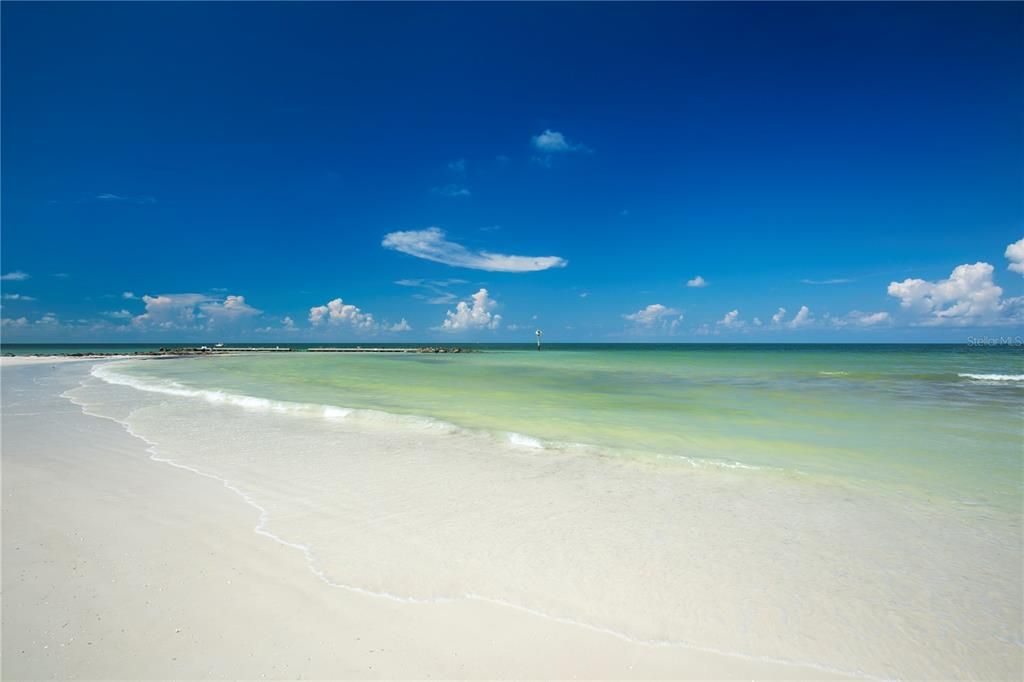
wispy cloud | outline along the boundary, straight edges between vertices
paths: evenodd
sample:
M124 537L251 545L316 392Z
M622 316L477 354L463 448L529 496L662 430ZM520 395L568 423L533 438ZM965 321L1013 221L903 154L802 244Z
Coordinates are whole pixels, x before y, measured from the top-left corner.
M0 275L0 280L5 281L23 281L29 279L30 275L24 272L20 271L13 271L5 274Z
M420 279L401 279L394 283L403 286L423 289L431 295L420 293L414 294L413 297L431 304L441 304L446 305L456 302L459 298L448 288L454 285L467 284L467 280L457 279L434 280Z
M34 297L15 293L4 293L2 297L4 301L5 300L32 301L38 300Z
M432 192L439 195L452 198L467 198L471 196L471 192L466 186L454 183L432 188Z
M509 255L484 251L472 251L461 245L447 240L444 231L437 227L431 227L424 230L398 231L387 234L382 242L382 246L419 258L452 266L496 272L532 272L567 266L567 260L556 256L527 256Z
M852 283L855 280L847 278L837 278L835 279L818 280L808 279L801 279L800 282L804 284L817 285L831 285Z
M101 313L101 315L115 319L128 319L132 318L132 314L130 311L123 309L116 311L109 311Z
M95 200L103 202L119 202L139 204L151 204L156 203L156 198L148 196L127 196L110 193L101 193L94 196Z
M462 174L466 172L466 161L463 157L447 164L448 169L453 172L457 173Z

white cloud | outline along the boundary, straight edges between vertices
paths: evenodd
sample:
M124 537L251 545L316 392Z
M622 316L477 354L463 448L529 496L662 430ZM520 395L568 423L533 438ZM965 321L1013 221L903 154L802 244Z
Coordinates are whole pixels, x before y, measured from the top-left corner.
M5 300L33 301L38 300L34 297L15 293L4 293L2 297Z
M801 283L815 285L825 285L844 284L853 282L853 279L843 278L837 278L835 279L818 280L808 279L800 279Z
M395 332L401 332L410 331L412 328L403 317L400 322L392 325L388 328L388 331Z
M732 329L742 329L746 325L745 321L739 319L739 311L735 309L734 310L727 312L722 319L717 322L716 324L722 327Z
M311 307L309 311L309 321L312 326L316 327L326 323L330 325L337 325L346 324L358 330L367 331L375 330L378 326L372 314L364 312L356 306L349 304L345 304L341 298L337 298L330 301L325 305Z
M545 131L531 138L532 145L538 150L547 154L577 151L588 151L586 145L570 143L563 133L547 129Z
M398 280L394 283L402 286L422 289L429 294L419 293L412 296L431 304L449 305L456 302L459 298L448 288L453 285L466 284L466 280L452 278L441 280L413 279L404 279Z
M127 310L123 309L118 311L111 311L100 313L105 316L116 319L129 319L132 317L132 313Z
M560 132L547 129L545 131L531 138L531 145L540 152L540 156L534 157L534 161L544 166L550 166L554 156L574 152L592 152L586 145L571 142Z
M126 291L122 293L121 297L124 299L129 300L133 300L137 299L137 297L134 293L129 291Z
M1011 262L1008 266L1008 270L1024 275L1024 237L1016 242L1012 243L1006 247L1004 255Z
M28 326L28 320L25 316L18 318L3 318L0 323L3 327L14 328L18 328Z
M282 327L288 330L295 330L295 324L293 319L289 316L282 317Z
M867 327L876 326L887 323L891 321L891 315L887 312L878 312L870 313L854 310L843 317L831 318L831 322L833 326L841 328L850 326L857 327Z
M448 163L448 169L456 173L460 174L465 173L466 169L466 161L463 157L452 162Z
M640 310L634 313L623 315L625 319L632 321L645 326L651 326L661 319L665 317L681 316L681 311L677 309L665 306L659 303L651 304Z
M461 245L447 240L444 231L437 227L431 227L424 230L398 231L387 234L382 242L383 247L420 258L452 266L499 272L532 272L567 266L567 260L556 256L520 256L470 250Z
M634 313L623 315L624 319L631 321L640 329L647 330L659 329L664 332L675 333L684 317L680 310L655 303L647 306Z
M229 295L222 301L208 301L200 304L199 309L211 319L211 323L221 321L231 322L243 318L257 315L263 312L246 303L244 296L236 295Z
M772 315L771 320L773 324L777 325L781 324L784 318L786 313L786 309L782 307L779 307L776 313Z
M111 193L102 193L94 196L96 200L108 202L125 202L141 204L149 204L156 203L156 198L146 196L134 197L124 196Z
M482 288L471 297L472 305L465 301L460 301L454 311L448 310L440 329L447 331L459 331L473 329L496 329L500 325L501 315L492 312L497 306L497 302L490 298L487 289Z
M133 323L140 326L152 326L169 329L173 328L192 327L196 325L196 309L199 304L210 299L205 294L164 294L155 296L145 295L141 298L145 305L145 312L135 317Z
M463 185L457 184L449 184L441 187L434 187L432 191L443 196L454 198L463 198L471 196L471 193L469 189Z
M994 267L986 262L958 265L947 279L932 282L920 279L907 279L902 282L891 282L887 290L889 295L900 299L901 308L919 316L918 324L929 326L951 325L957 326L993 324L1020 321L1023 303L1021 298L1001 299L1003 290L993 282Z
M24 272L20 271L14 271L7 273L0 276L0 280L5 281L21 281L29 279L30 275Z
M812 316L809 309L805 304L798 311L794 317L789 323L788 326L795 329L796 328L806 327L812 323Z
M686 286L693 288L703 288L709 285L708 283L702 276L698 275L693 278L687 281Z
M133 324L140 327L150 327L166 329L202 328L215 325L234 322L247 317L258 315L261 311L247 304L243 296L228 295L223 300L206 294L188 293L177 294L143 295L141 300L145 303L145 312L133 318Z

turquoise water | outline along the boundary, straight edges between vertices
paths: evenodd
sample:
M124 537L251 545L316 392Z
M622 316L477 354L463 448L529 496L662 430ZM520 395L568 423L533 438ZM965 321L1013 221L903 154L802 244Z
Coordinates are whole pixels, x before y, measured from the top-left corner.
M1024 481L1024 353L1009 347L814 345L669 345L663 346L563 346L539 352L521 347L491 347L485 352L455 355L326 355L299 353L131 362L118 369L139 377L265 399L377 410L392 414L424 416L468 428L495 432L522 444L553 448L591 446L595 455L639 457L699 466L749 467L790 476L819 478L945 500L952 503L1020 511Z

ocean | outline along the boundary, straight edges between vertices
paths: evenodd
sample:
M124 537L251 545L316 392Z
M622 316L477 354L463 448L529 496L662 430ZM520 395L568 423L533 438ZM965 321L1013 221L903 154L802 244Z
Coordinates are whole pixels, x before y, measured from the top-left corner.
M257 531L302 552L312 573L329 585L407 602L482 599L652 643L675 644L871 677L958 676L1002 677L1019 671L1021 652L1021 514L1024 488L1024 356L1018 348L911 345L707 345L676 345L479 346L463 354L259 354L102 362L83 374L65 395L88 413L117 420L149 444L154 459L216 478L259 512Z

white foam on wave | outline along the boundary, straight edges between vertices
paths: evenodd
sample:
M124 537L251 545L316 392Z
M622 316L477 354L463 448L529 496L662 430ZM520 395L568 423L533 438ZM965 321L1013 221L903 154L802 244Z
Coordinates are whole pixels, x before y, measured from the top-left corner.
M508 442L515 446L531 449L545 449L545 444L538 439L515 432L509 432L507 436Z
M959 373L958 377L971 379L976 381L997 382L1013 382L1024 381L1024 374L986 374L964 373Z
M825 376L845 376L849 374L849 372L843 371L820 371L819 374Z
M235 406L248 410L320 418L330 421L351 420L370 426L396 426L435 433L458 434L471 434L501 439L507 446L533 451L570 452L600 456L618 456L627 452L587 443L546 440L516 432L494 433L466 428L428 416L399 414L366 408L353 408L333 405L275 400L220 390L192 388L172 380L151 378L144 379L116 371L117 363L101 363L93 366L90 373L96 378L110 384L126 386L141 391L188 398L201 399L214 404ZM754 471L786 471L778 467L753 465L740 462L680 454L653 453L656 459L686 463L697 469L712 468ZM652 453L635 452L639 455L649 457Z

